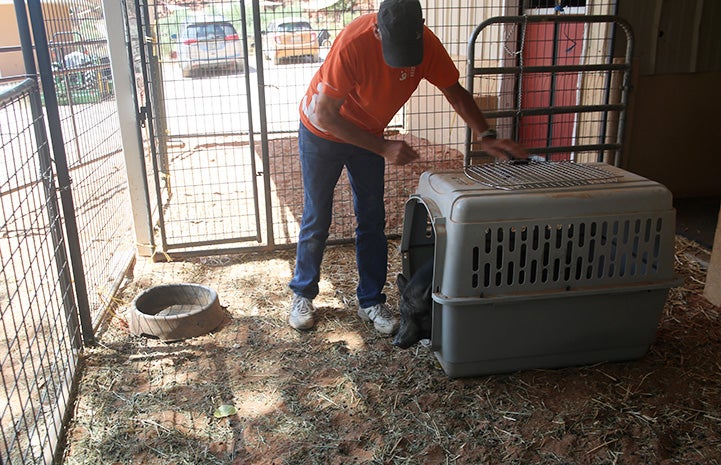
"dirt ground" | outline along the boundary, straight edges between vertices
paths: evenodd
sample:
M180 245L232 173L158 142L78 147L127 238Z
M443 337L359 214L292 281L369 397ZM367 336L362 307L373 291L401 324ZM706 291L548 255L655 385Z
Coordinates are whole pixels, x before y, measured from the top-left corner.
M69 427L65 463L74 464L624 464L721 464L721 327L718 310L702 297L705 269L698 257L709 253L691 242L677 237L676 269L684 283L671 291L658 328L657 338L645 357L634 361L458 379L448 379L429 349L419 345L403 352L356 317L354 254L352 246L329 247L324 264L316 329L300 333L286 324L289 296L287 285L293 266L293 251L212 257L166 263L138 262L117 303L117 313L100 335L99 346L86 351L74 417ZM153 285L176 282L202 283L217 290L228 319L212 334L174 343L129 335L125 315L134 296ZM398 303L394 276L401 270L396 241L391 243L388 294L391 305Z

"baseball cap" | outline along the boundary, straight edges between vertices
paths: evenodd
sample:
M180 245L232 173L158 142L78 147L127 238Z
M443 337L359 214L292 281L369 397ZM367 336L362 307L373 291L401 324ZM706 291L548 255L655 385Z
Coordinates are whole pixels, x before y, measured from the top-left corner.
M416 66L422 62L423 56L423 21L421 5L418 0L385 0L381 3L377 16L377 22L381 37L382 49L385 62L390 66L398 68Z

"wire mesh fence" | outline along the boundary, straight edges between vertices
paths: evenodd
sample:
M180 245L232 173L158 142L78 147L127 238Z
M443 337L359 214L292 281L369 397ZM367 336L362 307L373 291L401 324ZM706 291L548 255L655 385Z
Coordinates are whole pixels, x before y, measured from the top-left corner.
M112 297L134 256L135 248L131 233L132 218L128 201L127 182L107 46L103 13L100 2L33 2L27 4L35 31L37 55L33 61L52 77L40 93L36 79L5 78L2 82L2 104L0 110L0 143L4 157L0 177L0 199L3 213L0 240L3 285L0 291L2 384L5 397L0 403L2 449L0 464L52 463L62 436L63 422L68 415L83 339L93 339L92 331L112 304ZM23 50L31 48L28 28L18 27ZM42 40L37 33L38 10L47 35ZM58 106L45 107L50 91ZM25 60L28 73L36 72ZM68 233L71 224L78 228ZM40 51L48 52L46 61Z
M50 463L59 439L65 414L71 401L70 392L78 366L81 341L78 319L58 204L49 148L43 137L45 127L37 84L33 79L15 80L0 80L0 146L4 155L0 175L0 203L2 214L0 230L0 271L4 283L0 291L0 355L3 395L0 401L1 443L0 462L8 464Z
M132 236L132 215L128 198L128 185L108 51L104 14L101 3L75 0L67 2L41 2L54 83L54 90L57 96L59 121L52 121L51 136L61 141L70 178L83 268L88 288L88 301L94 324L98 324L135 252L135 246Z

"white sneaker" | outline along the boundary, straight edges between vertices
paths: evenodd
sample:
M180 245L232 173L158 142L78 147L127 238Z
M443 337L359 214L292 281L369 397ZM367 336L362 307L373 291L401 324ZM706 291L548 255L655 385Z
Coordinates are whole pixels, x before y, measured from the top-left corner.
M392 312L385 303L381 303L365 308L358 308L358 316L365 321L372 321L376 330L381 333L387 335L391 335L396 332L399 326L399 320L393 316Z
M314 315L315 309L310 299L294 294L292 302L288 321L291 327L298 330L304 330L312 328L314 325Z

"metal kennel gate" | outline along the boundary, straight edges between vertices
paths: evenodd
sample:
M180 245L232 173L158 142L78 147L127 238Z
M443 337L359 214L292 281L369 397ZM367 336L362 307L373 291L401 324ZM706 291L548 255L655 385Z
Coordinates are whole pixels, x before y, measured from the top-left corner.
M618 166L620 162L628 94L630 87L633 38L631 27L624 19L609 15L529 15L493 17L480 24L472 33L468 43L467 89L478 98L487 118L497 129L500 136L517 140L538 158L555 161L604 162ZM484 156L474 144L474 136L469 128L466 134L466 166L474 157Z
M151 153L148 182L157 236L155 258L218 254L292 246L296 240L302 212L303 200L297 144L298 105L308 83L340 30L357 16L375 11L374 2L363 2L359 5L334 5L322 15L309 13L310 2L252 2L237 0L219 0L201 5L170 9L167 2L130 0L128 4L129 29L135 37L132 52L135 58L139 100L138 110L143 120L147 146ZM237 33L236 46L242 56L242 70L209 69L187 74L183 69L187 46L183 33L189 21L200 16L207 22L230 22ZM291 51L268 51L273 39L268 31L278 31L280 23L289 18L307 19L312 26L312 45L303 54L288 56ZM343 175L337 189L333 224L328 243L352 241L355 228L351 197L347 180ZM416 182L399 171L387 171L386 180L399 194L391 196L399 208ZM397 214L389 227L390 234L401 231ZM447 152L438 149L434 158L448 157ZM406 180L409 185L398 188Z
M260 242L262 233L258 179L261 162L258 157L252 113L249 47L245 1L226 2L235 7L230 18L221 15L201 18L203 31L222 24L229 30L216 41L204 43L197 47L217 47L213 53L219 53L220 47L231 47L239 58L232 73L210 70L197 73L192 79L176 65L175 59L186 22L168 14L164 3L133 1L129 6L130 29L135 29L135 36L140 39L134 49L141 99L139 110L147 129L152 167L150 183L153 187L160 244L163 253L219 253L224 247L248 241ZM211 94L214 89L226 89L224 94Z

